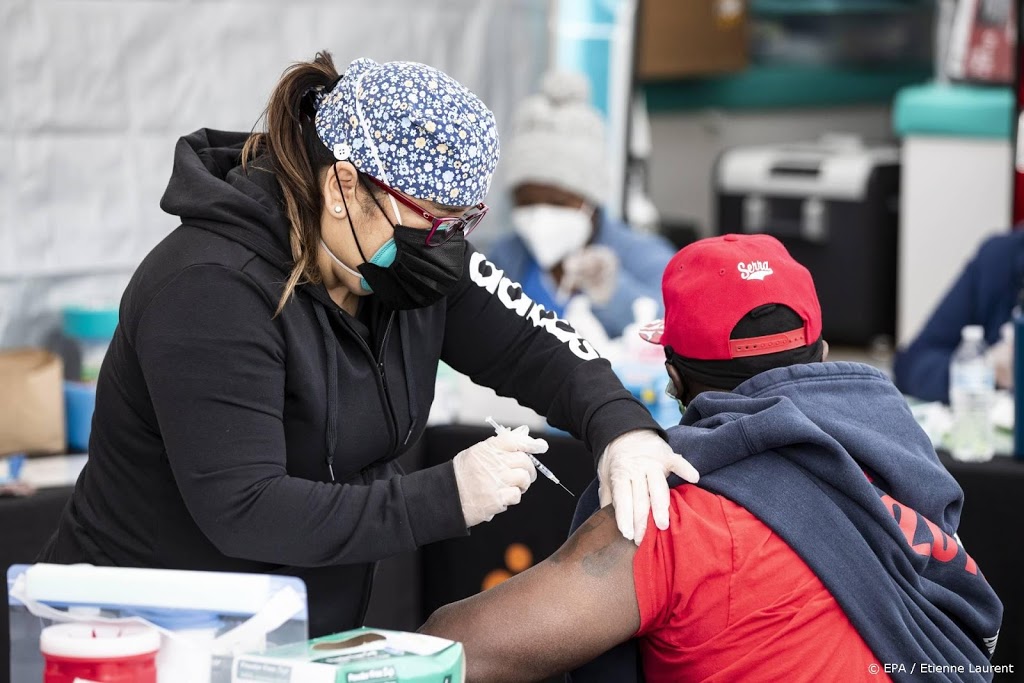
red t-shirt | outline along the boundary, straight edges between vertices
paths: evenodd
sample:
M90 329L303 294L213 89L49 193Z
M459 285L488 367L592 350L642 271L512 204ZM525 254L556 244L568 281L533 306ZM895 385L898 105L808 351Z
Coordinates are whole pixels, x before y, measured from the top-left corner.
M645 675L649 683L691 681L889 681L884 670L823 584L785 542L743 507L695 486L683 485L672 490L669 529L661 532L649 520L648 531L634 559L634 579L641 620L639 632Z

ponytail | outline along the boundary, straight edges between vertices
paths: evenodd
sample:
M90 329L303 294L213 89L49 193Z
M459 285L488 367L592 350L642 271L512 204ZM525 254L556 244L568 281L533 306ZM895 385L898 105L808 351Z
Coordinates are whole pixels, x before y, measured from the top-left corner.
M316 257L319 248L322 205L320 171L335 160L316 134L314 120L316 112L315 97L318 92L325 93L340 79L330 53L322 51L317 53L313 61L295 63L286 70L273 92L264 113L265 131L251 135L242 149L242 169L259 155L265 155L282 189L289 229L289 239L293 260L293 265L274 315L279 315L298 284L306 282L318 283L321 278Z

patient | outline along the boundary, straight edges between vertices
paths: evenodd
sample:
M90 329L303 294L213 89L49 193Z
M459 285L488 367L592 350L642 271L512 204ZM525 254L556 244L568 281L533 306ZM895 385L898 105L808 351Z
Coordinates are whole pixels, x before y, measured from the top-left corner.
M639 548L618 534L607 491L600 491L601 506L551 558L498 586L436 611L421 630L465 644L468 681L533 681L591 663L574 674L574 680L603 681L910 680L913 663L976 671L990 660L1001 620L1002 605L956 536L963 492L941 464L899 392L880 371L861 364L823 362L828 348L821 338L821 312L811 277L773 237L727 235L699 241L676 254L663 276L666 321L646 330L645 339L664 346L671 391L687 406L680 426L669 430L671 445L701 471L701 487L672 482L669 529L660 531L651 523ZM627 659L614 654L639 649L642 672L617 668ZM579 512L598 508L595 482L581 500Z

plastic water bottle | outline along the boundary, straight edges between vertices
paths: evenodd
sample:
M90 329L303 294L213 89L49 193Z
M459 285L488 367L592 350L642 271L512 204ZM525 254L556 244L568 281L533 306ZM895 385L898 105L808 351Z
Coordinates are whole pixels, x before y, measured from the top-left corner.
M960 343L952 358L950 368L950 399L953 421L949 442L952 457L964 461L986 461L994 456L994 433L991 415L995 392L995 374L991 361L987 355L983 326L970 325L963 328Z

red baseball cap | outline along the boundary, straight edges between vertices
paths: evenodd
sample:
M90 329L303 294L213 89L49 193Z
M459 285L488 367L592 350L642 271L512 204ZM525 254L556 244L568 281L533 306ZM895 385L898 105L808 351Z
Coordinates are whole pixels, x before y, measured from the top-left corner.
M669 346L681 357L699 360L722 360L768 354L810 345L820 339L822 326L820 306L812 278L808 270L794 260L782 244L772 236L761 234L729 234L700 240L685 247L672 258L663 275L662 288L666 317L642 328L641 335L648 342ZM729 339L738 322L754 309L767 304L781 304L793 310L804 322L803 327L782 333L744 339Z

